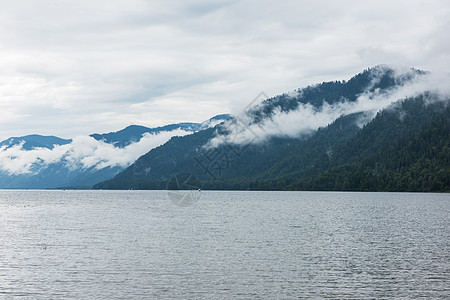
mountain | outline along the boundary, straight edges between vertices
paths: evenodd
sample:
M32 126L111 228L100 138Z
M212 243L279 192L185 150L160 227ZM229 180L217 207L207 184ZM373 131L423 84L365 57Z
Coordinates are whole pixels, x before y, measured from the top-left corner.
M248 111L212 128L186 136L171 138L167 143L151 150L113 178L94 186L100 189L157 189L170 187L176 178L179 182L181 178L190 179L189 185L204 189L309 190L417 191L450 191L449 114L448 108L449 96L436 91L429 73L413 69L394 69L383 65L363 71L347 81L334 81L311 86L265 100Z
M202 124L196 123L180 123L178 124L173 124L160 127L153 128L149 128L144 126L134 125L129 126L119 131L103 134L91 134L90 136L99 141L103 141L106 143L113 144L118 147L122 148L126 146L139 141L145 133L157 134L163 131L172 131L177 129L186 130L184 131L194 132L199 130Z
M52 136L45 136L39 135L33 134L35 135L29 135L21 137L12 137L0 142L0 148L5 147L5 148L10 148L17 145L22 144L22 148L25 150L31 150L38 147L43 148L53 149L54 145L63 145L68 144L73 140L67 139L63 139L58 137Z
M228 119L230 115L218 115L202 123L182 123L153 128L134 125L119 131L103 134L93 134L87 137L76 137L72 139L63 139L52 136L31 135L20 137L12 137L0 143L0 188L47 188L70 187L90 187L94 184L111 178L136 160L139 156L164 143L175 135L186 135L206 128Z
M222 114L213 117L206 121L201 123L182 123L172 124L154 128L144 127L146 126L132 125L127 127L119 131L103 134L91 134L90 136L99 141L103 141L107 143L113 144L118 147L122 148L126 146L136 142L140 140L145 133L156 134L163 132L167 132L177 130L177 129L189 132L194 132L205 129L227 120L232 117L228 114Z
M450 191L450 110L448 105L449 99L445 101L437 101L431 104L426 104L429 97L423 95L405 100L393 107L382 111L367 125L334 151L325 170L309 177L283 177L280 183L275 180L254 180L248 184L253 189L328 190L359 191L419 191L423 192L440 191ZM272 178L281 179L280 175L272 174Z
M181 188L279 190L341 190L364 191L450 191L450 127L448 78L439 78L428 72L412 69L378 66L364 70L347 81L331 81L305 87L267 99L234 116L219 115L201 123L178 123L155 128L133 125L115 132L63 139L52 136L31 135L10 138L0 143L0 188L30 188L93 187L99 189L152 189Z

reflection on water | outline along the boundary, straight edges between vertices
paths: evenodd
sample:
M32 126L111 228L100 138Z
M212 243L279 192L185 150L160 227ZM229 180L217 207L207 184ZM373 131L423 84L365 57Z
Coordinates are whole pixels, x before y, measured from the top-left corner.
M29 296L33 298L122 298L207 299L256 298L279 299L318 297L347 298L447 298L450 294L450 194L340 193L290 192L220 192L202 191L202 198L193 206L185 208L174 205L163 191L0 191L0 297Z

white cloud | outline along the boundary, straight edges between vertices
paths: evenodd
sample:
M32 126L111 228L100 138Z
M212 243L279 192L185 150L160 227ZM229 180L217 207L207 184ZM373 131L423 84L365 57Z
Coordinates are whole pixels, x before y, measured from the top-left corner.
M177 129L178 130L162 132L155 134L146 133L139 141L122 148L100 141L88 136L79 136L73 139L72 143L64 145L56 145L53 149L41 148L35 148L31 150L26 150L22 149L23 143L7 148L4 145L0 150L0 170L4 171L12 175L36 173L40 167L45 167L50 164L61 162L71 169L85 169L93 167L99 169L118 166L122 167L126 167L132 163L138 158L152 149L165 143L173 136L181 136L192 133L183 130Z
M6 145L0 148L0 170L5 171L10 174L18 175L19 174L27 174L31 173L33 165L42 163L46 164L55 163L61 160L64 153L61 148L55 148L54 150L50 150L46 148L37 148L31 151L26 151L22 149L23 143L6 149Z

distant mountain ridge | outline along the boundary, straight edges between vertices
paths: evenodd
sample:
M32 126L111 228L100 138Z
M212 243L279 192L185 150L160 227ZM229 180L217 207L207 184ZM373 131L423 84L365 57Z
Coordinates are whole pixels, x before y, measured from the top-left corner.
M139 141L145 133L157 134L162 131L172 131L178 129L194 132L199 130L201 124L197 123L181 123L177 124L173 124L160 127L152 128L136 125L132 125L125 128L119 131L103 134L91 134L90 136L97 140L112 144L119 147L124 147L131 144Z
M109 179L122 170L129 164L125 158L131 157L140 151L146 152L158 144L163 143L173 135L194 133L231 117L225 114L216 116L202 123L181 123L152 128L135 125L130 126L118 131L105 134L93 134L88 137L79 137L72 139L63 139L55 136L29 135L21 137L11 137L0 143L0 188L48 188L71 187L90 187L96 183Z
M35 148L41 147L51 149L56 145L63 145L68 144L73 140L69 139L63 139L58 137L52 136L45 136L35 134L19 137L11 137L1 142L0 143L0 148L2 147L9 148L23 143L22 148L25 150L31 150Z
M137 125L131 125L119 131L102 134L91 134L90 136L97 140L116 145L118 147L124 147L132 143L139 141L145 133L156 134L165 131L171 131L179 129L191 132L194 132L208 128L211 123L223 121L230 119L232 117L228 114L222 114L213 117L206 121L201 123L191 123L189 122L172 124L153 128Z

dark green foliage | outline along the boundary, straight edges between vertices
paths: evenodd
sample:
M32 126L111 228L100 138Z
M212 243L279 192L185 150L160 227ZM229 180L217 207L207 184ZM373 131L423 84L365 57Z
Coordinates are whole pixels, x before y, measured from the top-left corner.
M210 128L193 134L181 137L173 137L165 144L156 148L139 158L136 162L112 179L101 183L95 186L95 188L110 189L142 189L165 188L166 182L180 172L187 172L194 173L192 170L195 165L194 156L195 158L202 145L206 144L208 140L214 136L214 129Z
M264 144L258 144L250 146L237 155L231 150L223 146L219 152L233 157L228 168L224 167L222 173L213 178L204 172L195 161L201 156L202 147L214 134L213 128L188 136L174 138L165 145L155 149L139 159L136 163L112 180L100 184L96 188L133 189L154 189L167 188L166 183L179 171L190 171L200 179L195 184L204 189L292 190L340 190L375 191L450 191L450 113L447 105L448 101L437 101L432 104L425 104L425 99L433 99L429 95L406 100L393 107L381 112L361 130L354 124L361 115L357 114L342 117L305 140L276 138Z
M183 172L174 176L168 181L166 189L171 190L195 190L199 188L201 184L201 183L193 174L185 172Z
M446 102L439 102L424 106L423 97L403 102L395 109L382 112L339 151L342 155L341 161L347 162L329 170L312 177L299 179L289 183L282 183L278 188L298 190L336 190L359 191L420 191L424 192L437 191L443 192L450 191L450 112ZM406 113L405 117L398 113ZM268 186L274 185L272 181Z

